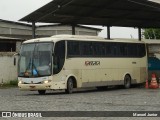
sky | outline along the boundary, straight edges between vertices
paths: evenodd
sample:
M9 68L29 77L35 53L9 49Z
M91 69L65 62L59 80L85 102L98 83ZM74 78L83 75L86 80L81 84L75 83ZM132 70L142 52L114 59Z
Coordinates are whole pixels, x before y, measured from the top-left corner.
M0 19L12 21L17 21L27 15L39 8L43 6L53 0L0 0ZM134 28L117 27L111 27L111 38L133 38L137 39L138 37L138 30ZM96 26L92 26L94 27L103 29L99 36L106 38L107 36L107 29L106 27Z

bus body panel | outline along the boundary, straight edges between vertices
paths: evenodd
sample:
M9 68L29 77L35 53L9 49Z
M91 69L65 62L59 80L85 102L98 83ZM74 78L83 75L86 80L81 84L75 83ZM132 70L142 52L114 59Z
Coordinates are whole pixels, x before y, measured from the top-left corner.
M137 58L127 58L127 61L126 59L124 64L124 58L88 58L71 58L66 61L66 68L72 70L73 73L74 69L75 68L81 70L82 70L82 75L83 76L79 75L77 76L81 76L82 78L82 86L88 87L90 86L94 86L99 85L97 86L110 85L123 85L124 83L124 78L126 74L128 74L130 75L132 79L132 83L141 83L145 82L145 76L147 76L146 67L142 67L145 66L146 66L146 61L139 62L142 60L137 60ZM86 65L85 62L88 61L100 61L100 65ZM109 83L108 84L103 82L105 81L109 81ZM144 58L139 58L142 59L146 59ZM76 73L75 77L76 76L78 75ZM79 80L78 77L77 80ZM110 83L113 82L112 84ZM103 83L101 83L102 81ZM93 84L94 83L96 84ZM91 84L93 85L90 85Z
M89 57L68 57L67 54L67 47L66 48L66 54L64 64L60 72L56 74L52 73L52 75L50 76L44 77L46 80L44 80L42 76L42 78L27 78L19 77L19 83L18 85L21 90L50 90L67 89L67 81L70 77L74 77L76 81L77 87L77 88L86 87L108 86L111 85L124 85L124 79L126 75L130 75L132 84L142 83L146 81L145 80L147 75L147 54L143 57L136 58L132 57L128 57L124 58L120 57L93 57L95 58ZM59 37L58 39L52 41L55 42L56 43L57 41L66 40L73 40L77 41L78 40L83 41L88 40L89 37L84 38L86 37L78 38L77 36L77 40L73 36L69 37L68 38L64 36L64 38ZM90 40L88 41L101 42L100 38L93 37L95 38L90 38ZM104 43L116 42L116 43L120 42L121 43L123 41L116 41L112 40L108 41L103 40ZM138 43L143 44L143 42L136 41L124 41L127 43ZM31 41L27 41L24 43L34 43L35 40L29 40ZM38 40L44 42L45 38ZM51 82L46 83L42 83L47 80ZM26 84L22 83L27 81L30 83ZM48 37L47 41L51 41ZM66 41L65 45L68 46ZM42 84L38 84L36 83L41 83Z

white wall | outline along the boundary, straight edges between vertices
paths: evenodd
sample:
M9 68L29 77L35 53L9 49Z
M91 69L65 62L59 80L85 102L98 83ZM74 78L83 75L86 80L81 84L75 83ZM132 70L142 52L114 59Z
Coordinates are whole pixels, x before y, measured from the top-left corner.
M60 34L72 34L72 27L68 25L63 25L61 26L49 26L45 27L47 26L41 27L37 27L36 30L36 35L39 36L43 36L41 35L46 36L50 36ZM80 27L76 27L75 29L76 35L86 35L97 36L99 31L100 30L96 30Z
M1 85L2 81L5 83L10 81L11 80L16 80L17 78L17 63L16 64L14 67L14 60L13 53L0 53L0 83ZM16 58L16 63L17 61L17 60Z
M6 35L4 34L9 35L16 35L14 34L19 35L32 35L32 27L31 26L16 24L17 23L12 23L4 22L0 21L0 34L3 34Z
M22 42L16 42L16 52L19 52L21 47Z

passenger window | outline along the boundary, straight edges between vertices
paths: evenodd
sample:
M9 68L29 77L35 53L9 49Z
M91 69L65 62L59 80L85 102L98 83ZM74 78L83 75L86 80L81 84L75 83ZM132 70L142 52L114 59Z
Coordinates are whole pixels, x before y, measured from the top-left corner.
M127 44L125 43L119 43L119 50L118 55L121 57L127 57Z
M105 57L105 44L101 42L93 42L93 49L94 57Z
M68 50L67 53L68 57L76 57L80 56L79 42L77 41L68 41L67 46L68 46L67 49Z
M81 54L82 56L93 57L93 49L92 42L83 42L80 44L80 48Z
M113 56L112 53L112 43L107 42L106 44L105 42L106 50L106 56L109 57Z
M145 45L143 44L139 44L138 47L138 57L144 57L146 54L145 50L146 51L145 49Z
M128 56L131 57L138 57L137 54L137 44L128 44Z
M117 43L108 43L110 44L111 54L112 57L117 57L118 48Z

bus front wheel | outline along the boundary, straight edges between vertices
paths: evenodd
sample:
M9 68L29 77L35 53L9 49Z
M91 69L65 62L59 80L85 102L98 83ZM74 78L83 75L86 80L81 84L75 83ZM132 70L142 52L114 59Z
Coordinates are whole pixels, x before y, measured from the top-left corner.
M73 91L73 82L72 78L69 78L67 82L67 89L64 91L68 94L71 94Z
M45 95L46 90L38 90L38 93L41 95Z
M125 75L124 82L124 87L127 89L131 87L131 77L129 75Z

